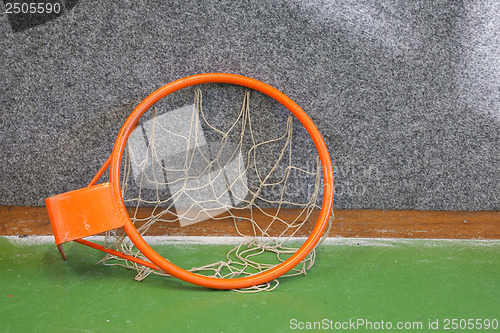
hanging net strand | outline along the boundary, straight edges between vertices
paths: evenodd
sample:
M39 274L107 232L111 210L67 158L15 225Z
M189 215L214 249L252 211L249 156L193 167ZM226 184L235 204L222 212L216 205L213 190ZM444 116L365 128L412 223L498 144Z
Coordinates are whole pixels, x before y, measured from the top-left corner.
M296 156L304 143L304 139L296 140L294 116L270 118L283 121L266 131L262 130L262 121L253 123L250 100L254 92L244 91L240 109L233 116L221 117L219 112L212 109L205 111L206 107L201 89L194 89L194 103L167 112L162 105L155 105L148 117L144 117L129 138L122 160L121 185L123 199L132 221L142 236L148 236L155 226L175 223L187 228L199 222L230 223L234 232L241 240L234 247L211 262L189 268L191 272L213 277L228 279L254 275L280 264L296 252L304 241L299 237L307 233L306 229L315 222L320 207L322 192L322 170L319 156L314 149L308 155L308 164ZM124 233L118 229L106 233L106 246L132 256L148 261ZM152 273L167 276L167 274L106 253L101 262L108 266L120 265L137 271L136 280L142 280ZM283 276L304 275L314 264L316 253L313 249L302 262ZM272 290L278 285L277 279L264 284L239 290L245 292Z

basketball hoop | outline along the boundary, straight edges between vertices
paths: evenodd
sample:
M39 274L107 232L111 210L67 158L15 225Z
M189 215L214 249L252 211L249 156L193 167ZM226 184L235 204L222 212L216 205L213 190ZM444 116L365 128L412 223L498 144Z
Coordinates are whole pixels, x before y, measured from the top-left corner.
M333 203L334 189L333 168L325 142L311 119L299 106L283 93L260 81L240 75L221 73L208 73L185 77L170 83L155 91L140 103L132 112L123 125L116 140L111 156L86 188L49 197L46 202L56 242L63 258L65 258L62 244L73 241L89 246L154 270L160 271L193 284L216 289L233 289L246 288L263 284L275 279L290 271L307 257L319 242L328 225ZM268 269L253 274L240 277L222 278L203 275L181 268L159 254L147 243L135 225L126 208L123 195L125 191L123 187L124 153L129 154L127 144L133 132L138 126L144 114L156 103L167 96L182 89L209 83L217 83L241 86L257 91L272 98L290 111L293 116L299 120L313 141L319 157L318 170L314 177L322 173L323 179L323 196L317 221L309 236L299 248L285 260ZM145 258L144 259L93 243L81 238L115 229L122 228L129 239ZM235 188L237 181L241 189L253 193L254 198L260 196L260 192L246 189L246 178L242 181L241 174L251 172L241 166L246 164L239 162L240 167L243 171L230 182L226 181L232 197L238 197ZM171 170L164 166L156 167L157 171L139 174L150 183L159 173L158 169L164 173ZM99 179L108 167L110 180L106 183L96 185ZM235 165L247 155L240 153L231 155L231 161ZM171 131L160 124L158 128L170 133ZM209 214L213 208L200 207ZM188 145L200 145L199 141L193 144L188 139ZM227 164L224 159L225 164L219 167L224 171ZM291 141L291 131L289 141L286 136L282 142ZM269 183L266 179L260 179L260 183ZM150 155L143 153L149 156L150 161L157 162ZM222 182L224 178L220 176L216 181ZM176 189L172 184L170 193ZM222 158L219 152L219 165ZM165 187L166 182L159 182ZM217 200L222 201L220 195Z

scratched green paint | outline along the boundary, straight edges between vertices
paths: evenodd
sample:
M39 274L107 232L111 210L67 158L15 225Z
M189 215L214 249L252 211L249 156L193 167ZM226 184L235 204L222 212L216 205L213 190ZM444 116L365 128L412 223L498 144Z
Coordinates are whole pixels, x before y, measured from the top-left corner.
M170 278L150 277L141 282L135 282L133 272L122 268L94 265L101 257L100 252L75 244L66 244L68 260L63 262L52 244L24 245L0 237L0 332L65 332L74 331L137 332L277 332L300 331L299 325L329 320L342 323L351 320L364 320L372 322L422 322L422 329L405 330L409 332L442 332L444 323L444 319L500 319L500 242L405 241L377 240L366 242L345 242L339 245L323 245L319 250L316 266L306 276L282 279L280 286L272 292L253 294L208 290ZM169 257L175 262L182 262L185 252L182 246L168 246ZM199 257L209 255L217 246L199 246L189 255ZM366 326L347 329L320 331L353 332L367 332ZM429 321L439 320L439 330L428 329ZM464 332L477 332L465 328ZM377 332L389 331L378 328ZM491 329L480 332L495 332Z

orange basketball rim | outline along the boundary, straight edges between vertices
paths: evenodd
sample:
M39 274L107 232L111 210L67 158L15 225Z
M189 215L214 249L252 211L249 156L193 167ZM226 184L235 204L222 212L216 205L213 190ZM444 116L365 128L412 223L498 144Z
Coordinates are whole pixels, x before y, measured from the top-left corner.
M137 106L126 120L118 135L111 155L87 187L46 198L46 203L57 246L63 258L66 260L62 245L67 242L74 241L168 274L193 284L215 289L234 289L250 287L268 282L288 272L305 258L316 246L327 227L333 203L334 189L333 168L326 145L320 133L310 118L294 101L278 90L260 81L245 76L223 73L205 73L186 77L172 82L153 92ZM324 183L323 200L318 219L309 237L291 257L277 266L255 275L230 279L208 277L185 270L175 265L156 252L141 236L128 215L122 196L120 177L120 165L127 140L139 122L141 116L157 102L169 94L184 88L205 83L223 83L243 86L260 92L276 100L289 110L303 125L313 140L321 161ZM83 239L85 237L115 229L122 227L132 242L150 262L136 258ZM109 182L95 185L108 166L110 178Z

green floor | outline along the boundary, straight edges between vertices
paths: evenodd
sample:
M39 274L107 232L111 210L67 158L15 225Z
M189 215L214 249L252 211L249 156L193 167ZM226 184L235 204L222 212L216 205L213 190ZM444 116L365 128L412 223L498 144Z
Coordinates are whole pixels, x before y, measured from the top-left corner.
M53 244L28 245L0 237L0 332L31 332L35 331L58 332L86 331L153 332L267 332L316 331L361 332L372 331L415 332L494 332L500 330L491 328L500 320L500 242L472 241L441 241L341 240L333 245L322 245L319 250L316 266L305 276L284 279L275 291L255 294L243 294L230 291L216 291L190 285L171 278L149 277L140 283L135 281L133 272L122 268L94 265L102 254L78 244L67 244L66 249L68 260L63 262ZM181 248L170 250L172 262L182 261L185 252ZM453 326L464 327L466 322L460 319L473 320L468 322L469 328L453 330ZM201 252L208 253L213 247L200 247ZM396 329L399 322L403 329Z

